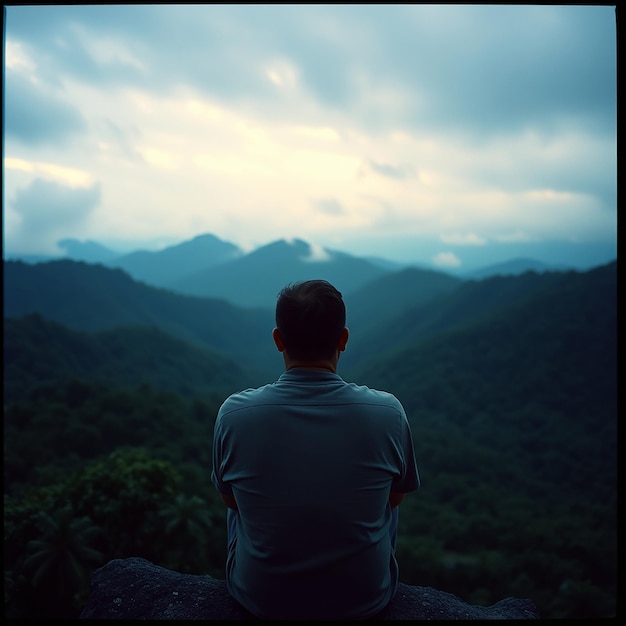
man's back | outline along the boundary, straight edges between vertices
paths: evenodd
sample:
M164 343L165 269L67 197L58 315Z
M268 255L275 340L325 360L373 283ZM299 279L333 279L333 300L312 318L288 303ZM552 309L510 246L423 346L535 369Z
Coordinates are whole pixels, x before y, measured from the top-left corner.
M262 618L348 618L372 616L384 608L396 591L398 571L392 544L392 512L389 502L390 491L402 493L416 489L419 483L410 432L403 408L394 396L344 382L336 373L306 368L294 368L284 373L276 383L230 396L220 410L215 428L213 480L220 492L234 495L238 507L236 540L228 547L227 578L230 593L251 612Z

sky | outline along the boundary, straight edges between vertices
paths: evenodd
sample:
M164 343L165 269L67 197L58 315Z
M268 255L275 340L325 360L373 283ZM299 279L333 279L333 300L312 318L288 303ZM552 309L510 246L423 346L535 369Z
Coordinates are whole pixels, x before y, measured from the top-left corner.
M163 248L209 232L248 251L276 240L299 238L315 245L359 255L458 270L521 257L585 267L610 261L617 253L616 12L613 5L202 5L155 4L151 5L6 6L4 20L3 255L64 254L57 242L66 238L98 242L120 252Z

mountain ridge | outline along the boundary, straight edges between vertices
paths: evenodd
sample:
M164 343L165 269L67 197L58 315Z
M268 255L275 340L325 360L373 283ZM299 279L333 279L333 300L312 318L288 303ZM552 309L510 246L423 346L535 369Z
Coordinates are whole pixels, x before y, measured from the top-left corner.
M210 233L204 233L158 250L137 249L130 252L119 253L93 240L81 241L70 238L60 240L57 245L65 251L65 255L6 255L4 260L20 260L30 263L37 263L64 259L85 261L125 269L135 278L156 286L175 287L177 281L192 281L193 275L220 264L253 254L264 248L271 248L278 243L285 243L286 239L280 239L258 246L250 251L243 251L240 246L222 239ZM337 255L357 259L388 271L396 271L403 268L414 267L427 270L442 271L463 279L481 278L496 274L516 274L528 271L547 271L575 269L569 266L543 262L532 258L516 257L504 262L486 265L481 268L465 272L456 268L448 269L421 263L399 262L366 254L356 255L324 247L303 243L327 256ZM206 294L206 286L196 284L186 290ZM294 242L304 242L295 238Z
M196 297L178 294L134 280L123 270L77 261L60 260L31 265L18 261L4 261L4 317L20 317L33 312L74 329L93 332L124 326L144 325L157 327L187 342L198 344L221 354L249 363L263 371L273 362L273 372L280 364L270 347L273 316L270 310L243 309L221 299Z
M182 396L236 391L242 380L251 377L242 366L230 358L186 342L158 328L145 326L125 327L90 332L74 330L35 313L19 318L5 318L3 331L4 345L4 403L18 402L38 385L60 383L66 379L77 379L115 387L133 387L143 383L164 391L171 391Z
M204 296L218 296L244 307L263 306L273 308L277 294L286 284L302 280L324 278L332 283L341 291L365 284L369 280L383 274L386 270L368 261L344 253L324 250L322 258L316 258L317 251L308 243L299 239L289 241L282 239L261 247L224 265L209 268L168 284L169 288L180 293Z
M231 303L225 299L185 295L137 281L122 270L85 262L59 261L31 265L18 261L6 261L4 265L4 289L5 317L17 317L35 313L74 329L92 332L119 327L143 325L156 327L183 340L234 358L243 363L251 363L256 370L271 378L280 372L282 362L271 341L271 330L275 324L274 313L275 294L263 294L268 306L251 308ZM344 294L347 310L347 324L350 329L350 350L342 355L341 367L349 369L371 358L379 358L403 345L414 344L423 338L452 328L519 300L540 288L555 285L567 274L530 272L515 276L498 276L476 281L466 281L434 271L407 268L396 272L381 272L369 282ZM303 241L297 249L301 253L310 251ZM246 283L236 283L236 289L246 289Z
M233 244L224 241L211 234L197 235L192 239L163 249L159 251L150 251L140 250L126 254L105 263L112 267L118 267L124 270L134 278L156 286L167 287L172 281L177 282L182 276L199 271L199 267L206 269L224 264L243 255L242 250Z
M531 271L541 273L551 271L567 271L573 268L563 264L548 264L531 258L521 257L517 257L503 262L488 265L468 272L460 272L458 275L464 278L477 280L498 275L502 276L513 275L517 275Z

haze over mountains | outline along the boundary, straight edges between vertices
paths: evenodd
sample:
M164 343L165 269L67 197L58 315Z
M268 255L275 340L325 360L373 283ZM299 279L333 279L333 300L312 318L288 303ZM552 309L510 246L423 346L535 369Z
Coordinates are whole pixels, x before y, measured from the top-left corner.
M300 239L288 240L281 239L248 252L211 234L203 234L185 242L156 251L139 250L121 255L94 241L83 242L73 239L65 239L58 242L66 254L60 258L99 264L123 270L136 280L183 294L226 299L236 305L248 307L272 307L277 293L287 282L317 278L322 274L343 292L358 290L372 280L408 266L373 257L359 257L339 251L314 246ZM540 272L568 268L564 266L549 266L533 259L520 258L475 270L466 274L423 267L417 268L461 278L484 278L495 275L518 275L529 270ZM9 259L34 263L47 262L55 258L26 256Z
M297 240L291 243L282 241L205 269L187 282L211 295L188 295L178 290L153 286L134 278L124 270L78 261L62 260L33 264L16 261L4 261L4 316L15 318L35 313L71 328L92 332L128 327L146 327L157 328L181 340L245 365L251 373L245 383L251 385L280 374L282 362L271 341L276 293L287 282L309 277L323 277L336 284L345 296L351 335L350 348L342 357L342 368L354 368L430 337L504 311L539 294L559 290L570 278L588 275L580 272L528 272L513 276L494 276L480 280L464 280L438 271L415 268L388 271L365 260L335 253L325 262L309 262L304 255L311 250L305 243ZM223 257L234 254L232 248L217 245L213 247Z
M499 312L548 289L558 290L567 276L585 276L581 271L549 271L544 265L530 259L520 259L488 268L467 278L432 269L413 267L394 268L384 261L362 258L336 251L317 248L301 240L279 240L248 253L208 233L158 252L139 251L119 256L95 242L61 241L69 258L34 262L4 260L4 316L14 318L35 314L75 330L94 332L131 327L151 327L226 359L244 364L247 374L242 376L248 386L279 375L283 364L270 339L277 293L288 282L323 277L337 286L346 300L351 337L349 350L342 356L342 368L359 368L370 358L388 354L427 338Z

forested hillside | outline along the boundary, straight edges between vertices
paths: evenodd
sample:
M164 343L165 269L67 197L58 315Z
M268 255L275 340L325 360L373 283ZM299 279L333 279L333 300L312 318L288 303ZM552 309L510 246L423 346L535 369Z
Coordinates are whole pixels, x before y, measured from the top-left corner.
M617 591L617 333L617 280L615 263L587 272L535 274L462 282L434 277L436 285L414 281L415 275L391 275L345 301L372 316L361 320L355 310L355 326L338 372L347 379L392 391L402 400L411 422L423 486L401 504L398 550L402 582L449 591L474 604L490 604L508 596L533 598L543 617L607 617L615 614ZM141 556L173 570L224 577L225 511L209 481L212 430L217 408L230 389L254 384L240 343L267 344L268 355L279 368L280 356L271 345L272 311L245 312L224 302L180 297L136 283L120 272L80 264L32 267L62 274L33 274L14 263L13 302L31 302L28 308L5 310L4 378L5 597L7 617L76 617L87 592L90 571L114 557ZM391 284L407 289L394 300ZM352 363L346 357L364 346ZM159 316L169 319L169 335ZM209 328L199 340L202 322ZM389 307L379 306L383 293Z
M421 270L405 270L382 277L373 285L371 290L362 289L356 294L347 294L346 301L350 306L348 320L352 333L351 350L345 354L342 367L352 368L366 362L373 357L378 361L384 356L411 345L422 339L475 321L486 315L500 315L500 309L522 301L537 291L558 287L564 274L528 272L522 275L505 277L498 276L478 281L474 280L464 281L436 272L429 273ZM376 316L368 316L368 311L376 311Z
M31 314L20 319L4 318L4 404L21 401L32 390L43 383L61 383L73 379L95 382L112 387L134 387L144 383L159 390L177 393L186 397L215 393L222 397L238 389L244 380L257 384L264 382L256 372L249 372L232 359L185 342L156 328L141 326L120 328L92 333L71 330L57 323L44 319L38 314Z
M129 326L156 327L187 342L194 343L239 361L269 377L281 368L271 343L271 332L274 322L273 310L267 309L243 309L223 300L180 295L135 281L123 271L75 261L55 261L33 265L12 261L4 262L4 317L18 317L32 313L39 313L44 317L74 329L86 331L96 331Z
M388 272L359 288L347 290L343 295L347 311L347 323L350 329L359 333L359 340L362 333L381 327L388 321L404 312L411 311L440 295L454 292L461 284L462 280L441 272L410 267L404 269ZM367 341L362 346L367 349Z

